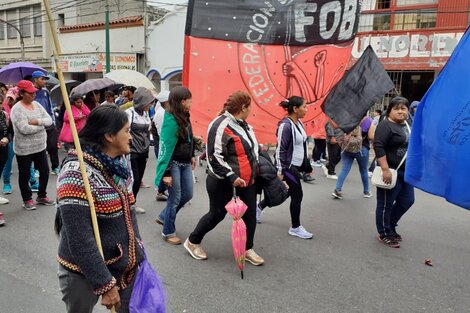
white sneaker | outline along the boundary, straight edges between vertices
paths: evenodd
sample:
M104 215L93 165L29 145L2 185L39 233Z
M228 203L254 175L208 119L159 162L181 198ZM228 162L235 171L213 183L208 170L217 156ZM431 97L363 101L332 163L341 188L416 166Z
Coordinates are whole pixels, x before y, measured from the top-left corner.
M312 166L317 168L322 167L322 165L321 161L315 161L317 162L313 162Z
M326 175L326 177L330 179L337 180L338 179L337 175Z
M261 218L263 211L259 206L259 202L257 202L256 211L256 221L259 225L261 222Z
M326 176L330 175L328 174L328 170L326 166L324 165L322 165L322 169L324 173L325 177Z
M366 198L371 198L372 197L372 193L370 192L365 192L364 194L363 192L363 197Z
M309 239L313 238L313 234L305 230L306 229L302 226L298 226L300 227L294 228L291 227L288 232L290 235L298 237L304 239Z
M0 205L7 204L9 203L9 200L5 198L1 197L0 198Z
M146 210L140 207L136 206L134 208L136 213L139 214L145 214L146 212Z

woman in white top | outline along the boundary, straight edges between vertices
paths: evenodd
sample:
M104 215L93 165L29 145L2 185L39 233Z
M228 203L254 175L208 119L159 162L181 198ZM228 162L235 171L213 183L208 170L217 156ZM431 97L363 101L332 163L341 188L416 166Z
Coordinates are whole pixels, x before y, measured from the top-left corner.
M293 96L279 104L287 111L288 115L280 121L277 131L276 163L279 177L287 183L289 187L289 193L291 198L290 209L292 225L288 232L290 235L305 239L311 239L314 235L304 229L300 222L301 203L303 196L303 192L301 184L301 173L304 172L308 174L312 174L312 168L307 157L307 147L306 143L307 137L304 126L300 119L304 117L307 111L305 100L297 96Z
M22 80L17 85L21 99L11 110L11 120L13 127L15 140L13 148L16 155L19 171L19 184L23 201L23 207L27 210L35 210L36 204L49 205L53 205L54 201L50 200L47 196L46 190L49 176L49 168L47 159L46 146L47 135L45 127L52 125L52 119L42 105L34 101L35 95L37 90L30 81ZM39 182L38 197L34 203L31 189L29 185L30 169L33 162L40 175Z

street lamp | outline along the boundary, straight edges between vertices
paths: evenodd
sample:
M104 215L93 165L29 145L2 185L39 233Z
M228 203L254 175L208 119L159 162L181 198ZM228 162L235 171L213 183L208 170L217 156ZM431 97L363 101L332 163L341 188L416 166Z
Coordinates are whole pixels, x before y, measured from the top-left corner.
M2 19L0 19L0 22L2 22L10 26L16 30L19 34L20 38L21 52L21 60L24 61L25 57L24 47L24 43L23 36L21 32L18 27L17 27L11 23Z

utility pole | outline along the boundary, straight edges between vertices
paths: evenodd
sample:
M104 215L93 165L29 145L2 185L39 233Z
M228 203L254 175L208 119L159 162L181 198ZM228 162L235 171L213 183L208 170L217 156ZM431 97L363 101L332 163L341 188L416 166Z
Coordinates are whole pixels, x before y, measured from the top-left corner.
M21 32L18 27L17 27L13 24L9 22L2 19L0 19L0 22L2 22L15 29L18 33L20 37L20 41L21 55L21 60L24 61L25 59L24 42L23 36Z
M105 50L106 60L106 73L109 73L110 71L110 47L109 28L109 5L108 0L106 0L105 22L105 46L106 52Z

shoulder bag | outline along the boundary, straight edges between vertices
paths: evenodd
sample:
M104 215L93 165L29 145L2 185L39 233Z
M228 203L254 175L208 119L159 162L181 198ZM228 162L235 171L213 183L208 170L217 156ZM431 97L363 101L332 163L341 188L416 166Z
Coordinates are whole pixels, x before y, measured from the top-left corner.
M379 188L386 189L392 189L395 187L397 179L397 173L400 168L403 164L407 156L407 151L396 169L389 169L392 175L392 180L390 184L385 183L383 180L383 173L382 169L378 164L375 168L372 175L371 180L372 185L373 185ZM407 127L409 132L411 133L410 128L407 122L405 121Z

